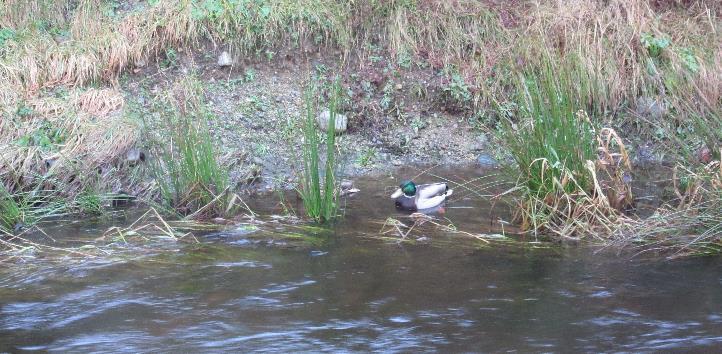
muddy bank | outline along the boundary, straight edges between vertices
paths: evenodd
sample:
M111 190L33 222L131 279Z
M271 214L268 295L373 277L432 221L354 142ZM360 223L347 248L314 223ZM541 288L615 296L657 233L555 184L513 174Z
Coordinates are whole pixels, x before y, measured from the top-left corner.
M214 116L209 122L222 162L230 167L232 182L239 189L264 190L293 187L298 180L302 134L301 127L304 111L302 95L305 88L311 81L323 84L336 75L341 75L346 93L341 112L348 120L346 131L340 134L337 141L342 175L350 177L380 173L394 167L435 165L497 167L499 161L506 158L492 132L474 116L470 106L461 108L448 101L434 70L406 70L399 68L392 72L368 68L361 70L352 65L341 66L330 60L317 59L299 63L283 59L267 62L259 61L241 62L234 66L219 65L216 53L204 56L197 53L181 54L171 67L152 65L137 69L124 79L121 86L131 107L140 115L150 115L154 94L164 90L181 76L194 72L201 79L209 107ZM380 75L375 82L363 75Z

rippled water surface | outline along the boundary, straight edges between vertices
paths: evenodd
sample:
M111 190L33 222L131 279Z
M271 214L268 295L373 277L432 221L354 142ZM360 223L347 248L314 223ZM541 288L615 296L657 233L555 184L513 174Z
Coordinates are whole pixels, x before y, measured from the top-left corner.
M383 351L387 352L466 351L656 351L660 349L714 351L722 349L722 261L718 258L701 258L678 261L641 260L579 247L532 247L501 243L489 245L460 235L424 229L414 236L433 241L408 244L374 238L387 215L397 215L383 188L396 180L382 177L359 182L363 193L347 201L345 218L332 233L319 236L320 242L308 247L276 247L245 240L243 236L202 238L202 243L165 246L143 257L62 262L36 262L0 270L0 351L46 350L55 351L171 352L260 351L292 352ZM462 231L499 233L488 203L460 190L444 215ZM59 228L57 237L78 238L105 230L109 225L80 223ZM276 202L268 198L254 203L255 208L274 211Z

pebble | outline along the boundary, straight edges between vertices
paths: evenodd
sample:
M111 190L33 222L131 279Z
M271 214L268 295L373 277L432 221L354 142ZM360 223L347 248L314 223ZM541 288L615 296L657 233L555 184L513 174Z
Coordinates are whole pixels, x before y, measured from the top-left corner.
M353 182L348 180L343 180L340 185L341 189L345 189L347 190L353 188Z
M130 163L134 163L141 162L145 161L145 154L140 149L136 148L131 148L126 154L126 161Z
M223 51L220 55L218 59L217 64L219 67L224 67L231 66L232 64L232 59L230 55L227 51Z
M636 113L641 116L657 120L661 119L668 111L667 107L664 102L658 99L652 97L644 96L639 96L636 101Z
M707 146L703 147L697 151L697 156L700 162L706 164L712 161L713 157L711 151Z
M345 115L337 113L335 116L335 133L344 133L347 129L348 118ZM329 110L323 110L317 118L317 122L319 126L323 131L327 131L328 127L328 123L330 119L331 113Z
M498 166L498 162L492 157L486 154L482 154L477 157L477 163L482 167L486 167L490 168Z

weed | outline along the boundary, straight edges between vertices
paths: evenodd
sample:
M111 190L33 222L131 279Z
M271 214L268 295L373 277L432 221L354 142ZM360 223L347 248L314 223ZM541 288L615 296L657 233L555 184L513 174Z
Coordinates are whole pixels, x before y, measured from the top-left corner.
M391 110L394 103L394 85L392 81L388 81L384 86L382 90L383 94L379 102L381 108L387 111Z
M245 82L249 83L254 81L256 76L255 70L251 68L247 68L244 72L244 78Z
M328 108L330 113L325 143L326 154L325 165L323 169L323 183L321 172L321 158L319 152L321 145L319 134L316 125L316 119L319 113L317 85L309 84L304 94L305 114L303 129L304 140L302 148L303 172L300 191L306 213L309 217L320 223L331 222L337 217L338 202L337 184L335 146L335 123L342 91L339 79L337 77L329 94Z
M172 68L177 66L178 60L178 55L176 51L172 48L167 48L165 51L165 57L160 63L162 68Z
M359 155L356 162L359 166L364 167L368 167L373 165L377 158L377 152L376 148L372 147L367 147L362 150L360 157Z
M0 49L1 49L5 46L6 42L10 41L15 39L15 33L12 29L8 28L1 28L0 31Z
M204 214L197 217L226 215L230 197L228 190L228 172L217 162L217 148L210 137L208 121L213 118L205 103L202 89L195 77L191 76L179 81L157 101L161 106L156 108L161 120L157 122L146 122L149 133L154 131L162 134L148 137L151 144L150 148L158 158L153 165L153 171L158 182L163 203L184 215L193 214L197 211L204 210Z
M255 143L254 151L257 156L265 156L269 153L270 149L270 147L266 144L261 143L257 143L256 145Z
M20 224L24 221L24 206L17 202L13 196L8 192L2 184L0 184L0 231L11 232Z
M413 61L411 56L408 52L404 50L397 55L397 64L402 68L406 69L410 69L412 65Z
M90 190L78 194L75 198L74 203L76 208L80 213L84 214L88 214L97 215L102 213L104 209L103 204L103 199L101 195L94 191Z
M416 134L427 126L427 123L422 120L421 117L417 116L411 121L410 125Z
M459 73L457 69L452 67L447 67L444 71L448 77L448 81L446 85L441 88L449 101L463 109L471 103L473 96L469 86L466 82L463 76Z
M370 55L369 58L370 62L376 64L374 63L378 63L382 61L383 61L384 58L382 56L376 55Z
M641 34L641 42L643 46L647 49L648 53L651 57L656 58L660 56L663 50L669 46L671 42L667 37L663 36L659 37L646 32Z
M540 70L523 74L519 84L520 99L518 103L527 119L518 123L519 127L507 124L503 139L516 164L515 174L519 176L517 191L521 191L520 211L523 228L533 230L535 234L540 230L549 231L562 237L584 237L597 227L610 228L623 217L616 211L631 202L631 193L624 180L624 168L630 169L629 160L621 140L612 129L602 129L598 135L587 114L576 109L580 105L574 98L574 83L567 72L560 71L553 60L547 59L545 64ZM598 157L600 162L594 163Z

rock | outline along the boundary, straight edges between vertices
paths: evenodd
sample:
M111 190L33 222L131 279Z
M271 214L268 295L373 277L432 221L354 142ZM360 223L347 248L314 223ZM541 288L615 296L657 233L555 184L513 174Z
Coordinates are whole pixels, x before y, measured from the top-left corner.
M234 63L230 55L227 51L223 51L220 55L218 59L217 64L219 67L225 67L230 66Z
M482 154L477 157L477 163L482 167L490 168L494 168L498 166L498 162L492 157L486 154Z
M402 84L396 84L395 87L395 89L400 91L400 89L401 91L403 87Z
M55 158L49 158L44 161L46 169L48 170L54 166L57 161Z
M341 190L340 195L341 196L346 196L355 194L361 191L359 190L361 189L354 188L350 188L352 189L345 190Z
M646 144L638 147L633 158L633 165L644 165L651 164L659 162L659 160L655 154L652 147Z
M345 115L336 113L335 118L335 133L344 133L347 129L348 118ZM323 110L317 118L317 122L319 126L323 131L327 131L328 127L328 123L330 119L331 113L329 110Z
M639 96L636 101L636 106L635 110L638 115L656 120L660 120L667 112L667 108L664 102L659 99L651 97L645 96Z
M353 182L349 180L345 180L341 182L340 187L343 190L347 190L353 188Z
M146 157L145 156L144 152L137 148L132 148L127 152L126 157L126 161L131 164L135 164L140 162L144 162Z
M697 151L697 156L699 161L702 163L706 164L711 162L713 158L711 150L706 146L701 148Z

